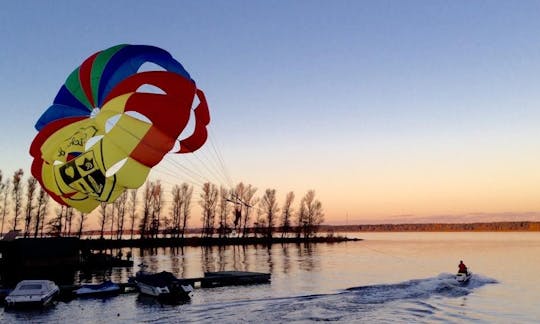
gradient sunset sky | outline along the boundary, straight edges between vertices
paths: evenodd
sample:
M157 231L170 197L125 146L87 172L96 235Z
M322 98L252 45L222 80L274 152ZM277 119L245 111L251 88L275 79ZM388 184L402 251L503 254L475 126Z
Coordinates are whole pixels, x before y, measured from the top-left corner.
M281 203L286 193L293 190L298 198L313 188L325 211L327 224L385 222L405 218L410 220L476 214L539 217L540 205L540 1L270 1L4 1L0 13L0 85L2 96L0 168L8 177L20 166L30 175L29 145L36 134L34 123L51 102L70 72L92 53L122 43L154 45L165 49L181 62L207 96L211 111L211 145L218 151L233 184L242 181L256 186L260 195L267 187L276 189ZM163 162L151 176L173 184L175 169ZM184 164L183 156L173 156L174 165ZM220 176L209 175L209 180L222 185ZM204 156L189 163L206 164ZM178 183L184 180L185 173L178 171Z

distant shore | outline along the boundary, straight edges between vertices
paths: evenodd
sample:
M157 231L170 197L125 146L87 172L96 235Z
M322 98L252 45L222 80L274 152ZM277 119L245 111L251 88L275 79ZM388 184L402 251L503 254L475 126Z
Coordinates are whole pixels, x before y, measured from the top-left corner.
M536 232L540 231L540 222L526 221L514 221L510 222L487 222L465 223L420 223L398 224L384 224L362 225L320 225L320 232L328 231L339 232Z

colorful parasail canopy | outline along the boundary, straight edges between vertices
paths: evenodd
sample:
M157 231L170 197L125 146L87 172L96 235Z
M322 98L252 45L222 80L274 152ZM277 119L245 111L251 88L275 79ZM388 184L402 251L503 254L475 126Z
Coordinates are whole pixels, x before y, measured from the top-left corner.
M137 188L145 182L151 168L160 162L167 153L188 153L199 149L207 139L207 128L210 118L205 97L183 66L164 50L154 46L122 44L96 53L88 58L70 74L51 105L41 116L35 126L38 132L30 147L30 153L33 158L32 174L55 200L64 205L73 207L83 212L90 212L102 202L112 202L127 189ZM194 117L192 132L182 140L177 140L188 123ZM158 70L147 71L140 67L147 63L158 66ZM198 105L192 111L192 104L197 101Z

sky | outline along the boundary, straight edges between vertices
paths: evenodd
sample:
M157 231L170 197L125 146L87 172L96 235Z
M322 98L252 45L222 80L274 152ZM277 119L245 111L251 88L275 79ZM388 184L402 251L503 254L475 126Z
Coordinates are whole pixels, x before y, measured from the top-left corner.
M213 170L196 182L208 179L219 184L250 183L262 194L266 188L276 189L280 202L290 190L299 198L312 189L324 207L326 224L381 223L399 220L460 220L481 214L484 220L540 219L540 152L539 148L540 86L540 1L236 1L97 1L5 1L0 16L0 71L1 107L0 168L6 176L22 167L28 177L31 161L28 149L36 133L33 125L48 106L67 77L89 55L120 43L156 45L168 51L181 62L207 96L211 112L211 140L198 157L169 156L150 175L169 184L190 180L185 169Z

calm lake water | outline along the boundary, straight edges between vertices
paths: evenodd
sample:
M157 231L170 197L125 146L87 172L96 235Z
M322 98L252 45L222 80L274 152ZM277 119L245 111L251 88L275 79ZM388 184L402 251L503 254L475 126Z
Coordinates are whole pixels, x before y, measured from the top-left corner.
M234 270L268 272L272 274L272 284L211 288L196 288L192 300L183 305L161 305L151 298L144 298L135 293L102 299L78 299L58 303L49 309L38 311L15 312L0 310L0 323L30 322L41 323L141 323L145 322L168 323L190 322L207 323L336 321L346 323L465 323L540 323L540 233L348 233L347 237L363 237L364 241L329 244L299 245L295 244L251 247L232 246L220 248L168 248L149 250L134 249L135 264L143 262L149 265L151 270L172 272L179 277L200 277L206 271ZM73 282L98 282L104 278L110 278L114 281L126 281L137 269L116 268L102 273L76 273ZM459 260L463 260L475 274L466 286L458 285L453 278Z

